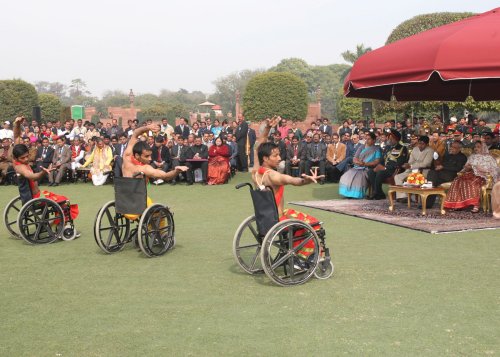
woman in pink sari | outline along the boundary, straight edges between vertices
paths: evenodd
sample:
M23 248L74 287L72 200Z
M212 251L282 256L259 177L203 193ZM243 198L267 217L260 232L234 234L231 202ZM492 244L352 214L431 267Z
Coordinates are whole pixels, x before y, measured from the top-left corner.
M209 148L208 175L207 179L209 185L213 185L222 184L226 183L228 176L230 172L229 161L230 152L228 146L224 144L222 139L220 136L215 139L215 144Z
M479 209L481 194L481 189L490 175L495 183L498 177L498 167L495 159L489 153L486 145L478 141L474 146L474 153L469 156L468 160L460 174L455 179L451 185L444 203L444 207L450 209L460 209L473 206L471 213L477 213Z

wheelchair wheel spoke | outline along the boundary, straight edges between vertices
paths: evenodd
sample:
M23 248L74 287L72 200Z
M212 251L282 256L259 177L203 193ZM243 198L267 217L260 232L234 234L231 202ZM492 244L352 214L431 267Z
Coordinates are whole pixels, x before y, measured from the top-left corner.
M259 238L257 237L259 236L257 231L254 226L250 223L249 222L248 227L249 229L252 233L255 238Z
M252 244L244 246L240 246L235 249L238 251L243 250L248 248L259 247L258 249L260 249L260 244L256 243L254 244Z
M261 246L259 244L256 250L255 254L252 260L252 263L250 268L253 269L254 269L258 258L260 257Z
M272 264L271 268L274 269L275 269L280 266L287 260L290 258L294 259L293 258L293 251L289 251L279 259ZM293 264L292 265L293 267Z

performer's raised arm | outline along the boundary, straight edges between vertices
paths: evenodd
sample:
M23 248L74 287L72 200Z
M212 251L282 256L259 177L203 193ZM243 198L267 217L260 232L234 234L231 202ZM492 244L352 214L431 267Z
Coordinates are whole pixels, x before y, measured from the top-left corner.
M24 119L23 115L19 117L16 117L13 124L14 142L14 144L22 144L21 133L21 123Z
M149 124L151 125L141 127L134 130L132 135L128 142L127 147L123 155L124 157L127 156L132 156L133 151L133 147L137 142L138 141L140 136L145 133L149 131L156 133L160 131L160 126L156 124Z

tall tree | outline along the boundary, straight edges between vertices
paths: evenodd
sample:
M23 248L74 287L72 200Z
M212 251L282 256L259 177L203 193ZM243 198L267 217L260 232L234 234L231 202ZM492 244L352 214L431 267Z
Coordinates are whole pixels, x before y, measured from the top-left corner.
M279 115L287 119L302 121L306 118L308 102L307 93L307 87L304 81L300 78L293 74L289 73L267 72L256 76L250 80L243 96L243 107L246 118L253 121L261 120L267 117Z
M62 109L62 105L60 99L56 95L48 93L39 93L38 98L39 104L41 108L42 120L46 121L49 120L59 120L61 115Z
M372 51L372 47L365 47L364 44L358 44L355 51L353 53L349 50L345 51L346 52L341 53L341 55L345 61L350 63L353 64L363 55L368 52Z
M14 80L0 80L0 118L5 119L13 119L19 115L23 115L27 118L32 118L32 107L38 105L38 95L34 86L31 84L22 80L16 79Z
M71 98L75 98L83 96L86 96L92 94L87 89L87 87L86 82L79 78L72 80L70 86L69 85L70 90L69 93Z

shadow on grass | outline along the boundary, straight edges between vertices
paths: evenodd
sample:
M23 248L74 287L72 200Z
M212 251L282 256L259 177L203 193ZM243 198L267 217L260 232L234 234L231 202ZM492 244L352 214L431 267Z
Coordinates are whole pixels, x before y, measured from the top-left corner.
M260 285L264 286L275 287L281 287L272 282L263 271L259 273L255 274L251 274L247 273L243 270L236 264L234 264L229 267L229 271L234 274L242 276L246 276L253 279L254 281Z

